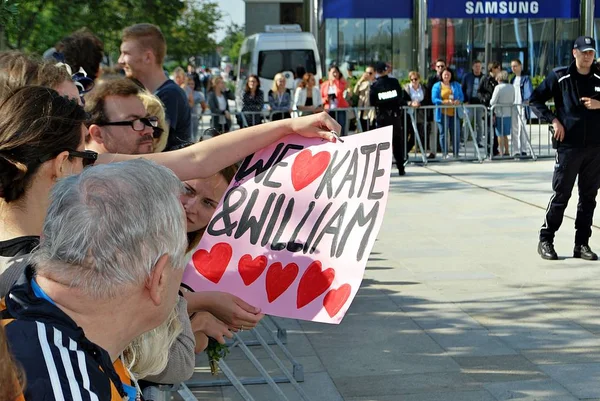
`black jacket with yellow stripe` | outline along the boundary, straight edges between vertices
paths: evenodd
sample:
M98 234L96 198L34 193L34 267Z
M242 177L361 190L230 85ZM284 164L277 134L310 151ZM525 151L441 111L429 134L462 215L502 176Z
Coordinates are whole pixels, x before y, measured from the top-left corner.
M33 267L29 267L0 303L0 322L6 331L10 351L18 362L25 373L26 379L25 400L30 401L46 400L85 401L109 401L134 400L136 396L134 384L120 360L113 364L107 351L88 340L80 327L48 298L41 297L35 293L32 283L33 275Z

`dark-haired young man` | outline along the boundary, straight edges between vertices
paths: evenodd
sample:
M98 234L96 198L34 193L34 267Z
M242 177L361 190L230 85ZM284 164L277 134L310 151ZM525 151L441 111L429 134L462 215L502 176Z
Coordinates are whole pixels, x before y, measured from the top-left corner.
M162 66L167 50L165 37L157 26L146 23L129 26L123 31L119 62L123 67L127 76L136 78L143 84L145 88L159 97L164 105L170 128L166 150L170 150L183 142L190 142L192 138L192 132L191 111L186 94L173 80L168 79L163 70Z
M488 75L483 78L478 89L478 96L481 103L482 104L489 108L490 107L490 103L494 89L498 84L495 77L501 70L501 66L499 62L493 61L488 64ZM497 137L492 133L490 133L493 139L493 144L492 149L488 149L488 153L498 157L499 154ZM490 138L487 138L487 146L489 147Z

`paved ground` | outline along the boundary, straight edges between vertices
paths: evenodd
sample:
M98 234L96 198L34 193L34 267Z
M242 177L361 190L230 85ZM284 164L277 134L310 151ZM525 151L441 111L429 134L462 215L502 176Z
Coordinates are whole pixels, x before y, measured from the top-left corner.
M550 193L550 183L553 161L433 164L425 168L408 166L406 177L393 177L385 221L371 257L361 289L344 321L338 326L283 320L289 331L289 349L304 366L306 379L301 385L315 401L492 401L496 400L549 401L600 400L600 276L600 262L585 262L571 258L575 201L570 205L555 244L562 260L551 262L541 260L536 253L537 233ZM195 392L199 399L240 400L232 387L213 387ZM226 361L242 375L253 374L237 350ZM247 387L256 400L279 400L265 385ZM591 246L600 252L600 221L597 215ZM291 399L297 399L289 385L282 385ZM266 354L257 350L258 357L265 361ZM209 377L200 368L198 377Z

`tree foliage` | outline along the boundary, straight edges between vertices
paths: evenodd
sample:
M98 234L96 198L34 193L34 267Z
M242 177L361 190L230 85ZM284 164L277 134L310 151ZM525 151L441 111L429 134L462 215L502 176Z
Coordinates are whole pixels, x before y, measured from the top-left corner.
M195 54L196 49L210 47L215 48L214 40L209 37L216 32L216 24L221 17L218 6L209 0L24 0L18 3L17 16L6 25L6 38L9 47L39 54L56 43L62 38L83 27L87 27L104 41L106 52L118 56L121 32L124 28L137 23L146 22L158 25L167 38L168 54L181 58ZM11 0L0 0L6 2Z
M218 44L222 49L221 54L229 56L231 62L235 63L238 59L241 46L245 37L245 29L243 25L232 23L233 24L226 27L226 34L223 40Z
M181 63L185 62L187 57L211 52L215 50L216 46L216 41L209 35L217 31L217 24L222 16L217 4L212 2L204 2L200 8L188 5L176 23L171 26L169 30L164 31L168 44L168 55Z

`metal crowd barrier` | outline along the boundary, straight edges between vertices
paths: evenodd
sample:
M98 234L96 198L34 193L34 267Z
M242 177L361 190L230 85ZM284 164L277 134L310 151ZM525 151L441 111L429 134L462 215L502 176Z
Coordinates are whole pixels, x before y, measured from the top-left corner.
M457 105L433 105L403 108L402 122L404 130L406 157L407 162L427 164L431 160L452 160L473 161L494 160L498 158L493 152L495 136L494 110L499 107L511 107L512 111L511 118L510 157L525 158L554 157L547 123L543 122L534 115L527 104L507 105L495 105L488 109L482 104L461 104ZM330 115L343 121L345 135L362 133L375 128L375 109L371 107L351 107L329 110ZM279 118L288 118L288 113L293 118L301 114L296 111L272 111L265 110L254 112L231 111L231 122L229 130L251 126L255 123L264 123ZM438 124L435 120L436 109L446 110L453 109L456 116L454 133L449 132L444 146L439 142L440 134ZM200 123L199 132L213 126L212 118L222 115L206 113L199 116ZM443 112L441 126L444 131L450 131L451 119ZM221 133L227 128L226 124L217 124L216 129ZM355 120L355 127L350 131L350 123Z
M288 400L278 383L290 383L304 401L312 401L298 383L304 381L304 368L294 357L284 344L287 342L287 332L270 315L261 320L256 328L245 332L251 334L254 339L245 338L242 333L234 333L233 341L228 344L230 349L238 347L261 375L256 377L238 377L224 359L219 360L218 365L226 379L196 380L191 380L174 385L163 385L147 388L144 392L145 399L149 401L166 401L171 399L171 393L176 392L186 401L197 400L190 389L232 385L244 400L251 401L255 400L245 386L256 384L267 384L276 395L278 400L284 401ZM283 376L272 376L260 362L249 348L251 346L260 346L275 363ZM275 345L282 352L286 360L292 364L292 371L289 370L282 359L278 357L270 345ZM258 329L263 328L263 335Z
M209 128L214 128L221 133L228 132L232 130L234 124L236 123L235 118L236 114L235 111L230 111L231 119L222 123L220 118L225 116L222 114L208 113L204 113L198 116L199 118L199 127L198 125L199 132L203 132Z
M528 130L527 118L528 106L524 104L495 104L490 107L490 123L489 127L490 137L489 145L492 146L493 142L493 138L492 134L497 130L501 132L506 128L504 124L511 124L508 128L510 133L509 140L509 152L508 157L517 157L519 158L529 156L537 161L537 155L532 145L532 132L530 123ZM542 138L541 125L538 124L537 134L538 140L538 150L542 150L540 138ZM501 114L505 118L496 117L495 119L496 114ZM492 152L490 159L497 157Z
M245 128L251 126L258 125L268 121L269 115L269 111L263 110L265 111L240 111L235 113L239 117L238 124L241 128Z
M477 146L487 134L486 130L488 114L484 105L460 104L458 105L449 105L409 107L404 107L404 128L406 139L411 133L414 139L408 143L408 147L414 144L414 158L420 158L423 163L438 158L438 145L441 152L441 159L477 160L481 163L486 157L486 150ZM441 122L436 122L435 115L437 109L442 109L442 117ZM453 110L453 116L448 115L444 110ZM471 142L472 152L469 148L469 142ZM442 142L441 138L442 132L444 135ZM420 157L416 154L420 151ZM408 153L412 149L407 149Z

